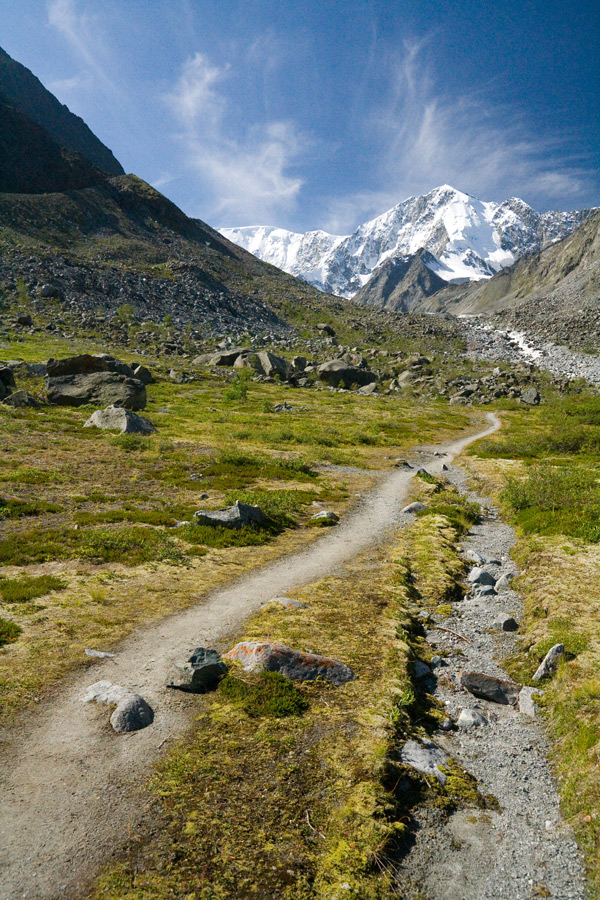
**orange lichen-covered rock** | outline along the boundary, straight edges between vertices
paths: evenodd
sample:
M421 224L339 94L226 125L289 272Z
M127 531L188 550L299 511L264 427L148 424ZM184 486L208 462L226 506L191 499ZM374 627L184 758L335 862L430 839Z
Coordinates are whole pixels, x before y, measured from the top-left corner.
M347 665L335 659L295 650L286 646L262 641L248 641L239 643L226 654L224 658L239 662L246 671L275 671L292 680L312 680L322 678L335 685L341 685L355 679L355 675Z

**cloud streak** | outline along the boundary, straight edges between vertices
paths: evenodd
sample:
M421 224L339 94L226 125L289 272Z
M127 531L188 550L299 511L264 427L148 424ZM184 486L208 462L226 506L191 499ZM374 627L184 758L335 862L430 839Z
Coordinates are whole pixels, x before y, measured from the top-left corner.
M458 96L448 96L435 80L427 60L429 39L409 43L387 60L386 85L379 103L355 118L362 122L364 144L374 143L372 187L329 201L326 228L343 231L409 196L424 193L445 182L484 199L503 199L516 194L533 203L563 206L566 201L575 205L592 184L592 172L571 154L568 139L560 133L542 136L535 134L521 111L493 98L493 84L478 92L466 92ZM380 72L382 63L380 55L377 62Z
M48 0L47 6L48 24L57 30L65 40L75 56L84 67L84 71L70 79L65 79L54 84L55 90L73 91L99 84L113 95L118 96L122 93L108 73L111 68L111 60L102 40L100 27L97 19L86 11L79 8L76 0Z
M230 66L215 66L205 54L197 53L186 60L176 85L166 98L182 130L180 137L183 144L186 164L201 182L208 206L206 213L234 223L240 220L268 221L294 207L303 183L302 179L290 171L306 150L308 143L291 120L259 122L240 125L241 114L227 97L226 87L230 72Z

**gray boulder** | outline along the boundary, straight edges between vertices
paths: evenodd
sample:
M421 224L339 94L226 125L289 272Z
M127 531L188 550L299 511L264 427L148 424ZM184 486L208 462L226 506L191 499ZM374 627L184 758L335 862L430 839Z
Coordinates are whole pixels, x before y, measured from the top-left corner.
M218 682L228 671L227 665L223 662L219 654L216 650L201 648L196 648L186 660L174 664L167 683L167 687L194 693L203 693L215 686Z
M377 389L377 384L375 381L362 387L358 389L358 394L368 396L376 393Z
M319 331L329 336L334 337L336 333L334 328L328 324L324 323L318 323L316 327Z
M153 710L143 698L131 690L106 680L101 680L91 685L81 700L86 703L95 702L116 706L110 718L111 724L116 733L124 733L139 730L146 727L152 723L154 718Z
M110 722L115 732L119 734L133 732L148 727L154 721L154 712L148 703L139 695L135 693L131 693L121 699L110 717Z
M536 387L530 387L524 391L521 395L521 402L530 405L539 405L541 398L539 393Z
M505 632L514 632L518 630L518 624L514 618L504 613L499 613L494 620L494 627L499 630Z
M484 557L472 549L467 549L464 554L464 558L469 561L474 563L478 567L482 567L485 562L486 561Z
M508 573L501 576L496 582L495 587L496 591L500 592L504 592L510 590L512 577L514 577L509 573Z
M235 506L218 510L199 510L194 513L195 524L220 525L230 528L239 528L246 525L261 525L266 523L267 519L264 513L259 506L252 506L236 500Z
M58 376L47 378L47 398L49 403L64 406L78 406L89 404L106 407L112 405L134 410L144 409L146 402L146 389L144 384L136 379L112 372L94 372L87 374Z
M133 369L133 373L134 377L140 381L145 385L154 383L154 378L152 374L148 368L142 365L138 365Z
M555 644L548 652L533 676L532 681L538 681L553 674L556 670L559 663L565 654L565 648L563 644Z
M517 701L522 686L514 682L497 677L471 671L463 671L460 676L460 687L477 697L501 704L508 705L514 705Z
M535 702L535 695L543 696L544 692L536 688L526 686L522 688L518 698L519 710L522 713L530 716L534 718L539 710L539 708Z
M482 713L477 710L471 709L462 709L459 715L457 722L458 727L462 729L467 730L478 727L485 726L488 724L488 720Z
M305 609L307 605L297 600L285 597L277 597L270 600L269 603L275 603L281 606L284 610L299 609Z
M420 741L412 740L407 741L402 748L399 755L400 761L414 769L421 774L434 776L443 787L446 783L448 775L440 769L448 765L449 757L446 751L430 740L424 739Z
M431 668L425 663L421 660L415 660L412 664L413 673L416 679L421 679L426 677L432 674Z
M292 366L286 359L276 356L268 351L262 351L256 354L258 364L260 367L259 371L266 376L271 377L277 376L282 380L286 380L290 378L293 373Z
M336 525L339 521L339 517L333 511L324 510L310 517L312 521L318 524L331 525Z
M249 353L247 354L240 354L234 362L234 368L238 369L243 368L251 369L258 373L264 374L257 354L255 353Z
M203 354L197 357L193 361L193 365L208 365L222 367L229 367L233 366L240 354L246 354L252 352L247 348L242 348L238 347L227 350L220 351L212 353Z
M96 410L89 419L85 422L84 427L90 427L94 426L101 429L118 431L122 433L126 433L148 435L156 432L156 428L149 420L127 409L115 406L110 406L103 410Z
M355 679L355 675L347 665L335 659L295 650L286 646L262 641L248 641L239 643L225 655L226 659L239 662L245 670L250 672L275 671L280 673L291 680L311 681L321 678L337 686L344 684Z
M119 360L107 354L81 354L76 356L60 359L49 359L46 366L46 373L49 378L55 378L65 376L84 375L94 373L112 373L126 376L131 378L134 374L131 367Z
M337 387L342 383L348 389L354 386L362 387L377 382L377 378L375 374L369 370L356 367L349 365L345 360L338 359L324 363L317 368L317 372L319 379L330 386Z
M496 580L494 576L480 567L477 566L472 568L467 577L467 582L474 585L495 586Z
M24 390L17 390L7 396L4 401L6 404L16 408L39 408L40 404L34 397Z
M416 501L404 507L401 511L401 513L406 514L413 514L425 510L426 508L425 504L419 501Z
M7 388L15 388L16 386L15 378L14 374L14 370L12 366L2 365L0 368L0 382Z

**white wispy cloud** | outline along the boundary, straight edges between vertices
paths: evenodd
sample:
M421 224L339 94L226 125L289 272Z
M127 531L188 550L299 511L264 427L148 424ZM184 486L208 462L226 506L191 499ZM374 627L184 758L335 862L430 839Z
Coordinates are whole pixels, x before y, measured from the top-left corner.
M121 93L110 73L114 66L113 61L103 39L101 24L97 16L75 0L48 0L47 5L48 24L59 32L66 41L79 64L83 66L83 70L71 78L54 84L55 89L69 92L100 83L102 88L116 95Z
M166 98L183 131L181 136L187 165L201 181L207 204L203 214L226 222L253 221L268 221L294 206L303 183L302 179L290 172L309 144L291 120L244 123L242 113L228 97L226 88L230 67L214 65L206 55L197 53L186 61L177 82Z
M491 83L476 91L466 91L458 96L448 94L435 79L427 59L431 40L427 37L404 45L402 50L382 60L382 54L376 55L377 77L381 78L381 66L387 67L386 88L376 106L356 111L355 117L362 125L364 141L374 144L372 176L369 189L329 200L325 226L331 230L343 231L409 196L421 194L444 182L482 198L502 200L513 194L540 205L575 206L591 185L592 172L571 155L568 137L562 134L538 134L521 110L497 98L495 85ZM363 89L361 96L373 96Z

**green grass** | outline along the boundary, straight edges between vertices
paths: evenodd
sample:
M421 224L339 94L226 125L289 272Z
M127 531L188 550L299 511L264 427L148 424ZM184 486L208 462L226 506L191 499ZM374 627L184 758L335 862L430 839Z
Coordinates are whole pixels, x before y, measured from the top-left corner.
M218 689L224 697L239 705L247 715L255 718L265 716L277 718L301 715L309 706L308 700L294 684L277 672L263 672L253 679L247 676L243 678L236 673L229 673L220 683Z
M67 582L58 577L49 575L36 576L38 577L27 576L15 579L5 578L0 578L0 596L5 603L24 603L45 595L51 592L60 591L67 587Z
M0 617L0 647L6 644L12 643L16 641L23 630L18 624Z
M23 566L58 559L90 559L105 563L115 562L131 566L157 561L181 562L184 556L183 552L170 537L154 528L134 527L118 529L90 529L70 530L48 529L43 531L33 530L14 534L0 540L0 562L5 565Z
M27 501L12 497L4 497L0 496L0 519L26 517L40 515L46 513L60 512L63 508L61 505L41 500L33 500Z

